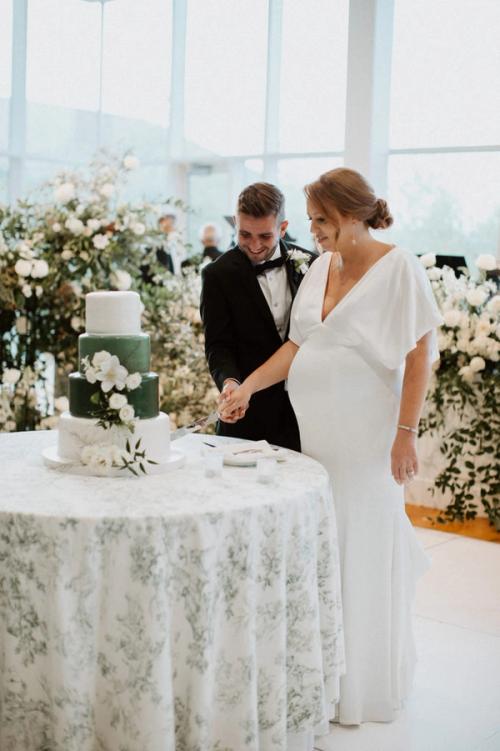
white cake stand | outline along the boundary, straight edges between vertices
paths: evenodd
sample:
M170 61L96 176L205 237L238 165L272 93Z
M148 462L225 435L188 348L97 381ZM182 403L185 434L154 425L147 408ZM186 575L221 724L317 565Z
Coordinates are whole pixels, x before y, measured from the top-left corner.
M77 461L65 458L59 456L57 444L43 450L42 454L45 465L50 468L64 473L80 475L106 477L136 478L136 476L128 470L122 470L115 468L95 468L84 465ZM169 459L165 462L157 464L146 464L147 474L139 473L139 477L161 474L181 467L184 465L186 457L182 452L175 448L171 448Z

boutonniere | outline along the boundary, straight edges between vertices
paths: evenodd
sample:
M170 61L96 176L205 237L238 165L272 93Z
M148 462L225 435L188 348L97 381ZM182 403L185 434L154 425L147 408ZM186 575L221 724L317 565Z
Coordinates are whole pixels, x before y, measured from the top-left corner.
M287 252L287 260L290 260L293 264L295 272L305 275L308 270L311 259L309 255L301 251L296 249L292 249Z

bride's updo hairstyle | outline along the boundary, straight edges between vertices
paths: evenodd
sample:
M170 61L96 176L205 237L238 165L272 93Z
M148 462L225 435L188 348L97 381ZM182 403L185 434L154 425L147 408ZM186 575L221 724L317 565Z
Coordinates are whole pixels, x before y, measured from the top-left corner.
M307 198L324 213L326 217L334 219L334 210L345 216L351 216L374 229L385 229L393 224L393 218L390 212L386 201L376 197L372 188L362 175L354 170L347 168L336 168L321 175L319 179L305 186L304 190Z

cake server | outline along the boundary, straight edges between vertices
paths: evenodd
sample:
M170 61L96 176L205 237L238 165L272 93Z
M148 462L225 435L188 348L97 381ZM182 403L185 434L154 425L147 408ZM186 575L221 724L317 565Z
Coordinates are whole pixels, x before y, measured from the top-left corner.
M219 416L217 411L213 411L208 415L193 422L174 431L170 436L170 440L174 441L186 435L199 431L218 420Z

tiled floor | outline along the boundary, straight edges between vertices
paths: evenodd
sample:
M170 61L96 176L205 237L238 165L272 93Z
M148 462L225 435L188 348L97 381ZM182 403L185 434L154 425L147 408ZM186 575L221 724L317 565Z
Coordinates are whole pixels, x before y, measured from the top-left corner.
M417 534L432 560L432 567L419 582L415 606L415 632L419 657L413 693L400 717L391 724L368 723L354 728L331 725L330 736L316 740L316 748L322 751L500 751L500 545L427 529L416 529Z

